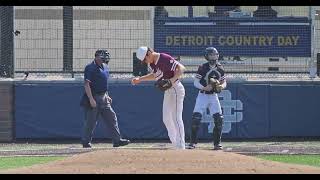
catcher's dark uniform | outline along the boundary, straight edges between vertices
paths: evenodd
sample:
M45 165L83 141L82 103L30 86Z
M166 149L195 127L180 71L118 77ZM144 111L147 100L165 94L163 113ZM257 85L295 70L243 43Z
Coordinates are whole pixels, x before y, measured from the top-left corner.
M209 109L210 113L214 120L215 126L213 130L213 139L215 148L220 147L222 129L223 121L222 111L218 96L213 90L209 91L199 90L194 109L192 117L192 124L191 131L190 144L197 144L197 134L203 114L205 114L207 109ZM225 81L225 71L220 63L216 63L215 66L211 66L208 62L199 66L198 70L195 76L195 81L200 81L200 84L205 87L207 86L210 78L213 78L218 80L221 82Z

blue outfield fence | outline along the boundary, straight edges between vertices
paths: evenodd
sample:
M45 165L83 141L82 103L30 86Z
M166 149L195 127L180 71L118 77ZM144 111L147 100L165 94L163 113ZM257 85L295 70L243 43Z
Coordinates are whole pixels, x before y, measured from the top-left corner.
M229 82L227 89L219 95L223 109L225 119L223 133L223 138L229 138L233 139L242 138L267 138L275 136L286 136L301 137L320 136L320 120L319 122L320 112L316 110L320 105L320 84L312 84L295 82L297 84L283 83L271 84L266 82L254 83L235 83ZM83 117L83 113L79 103L81 95L84 92L82 83L26 83L20 82L15 84L15 128L16 138L53 138L57 139L74 138L80 138L82 129ZM125 137L135 139L168 139L167 132L162 121L162 102L163 94L155 88L152 83L144 83L140 85L133 86L128 82L110 84L110 93L113 99L113 108L117 114L121 133ZM186 97L184 103L183 121L185 125L186 139L189 138L190 131L191 117L197 95L197 91L193 86L193 82L183 81L186 91ZM199 138L204 139L211 139L213 124L208 115L204 115L199 133ZM106 130L102 121L100 120L94 136L96 138L109 138L110 136Z

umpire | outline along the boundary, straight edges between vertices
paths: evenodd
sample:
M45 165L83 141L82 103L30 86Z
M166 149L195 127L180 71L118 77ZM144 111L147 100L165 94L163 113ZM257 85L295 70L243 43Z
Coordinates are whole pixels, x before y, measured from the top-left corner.
M95 53L95 59L89 64L85 67L84 76L85 81L84 82L85 93L83 96L80 104L84 109L85 119L83 131L82 142L83 148L91 148L91 143L94 130L96 126L99 115L101 116L112 136L113 147L117 147L126 145L130 143L130 140L122 139L120 133L118 126L117 118L116 114L111 106L112 100L108 93L108 86L109 70L108 65L110 58L110 53L106 50L97 50Z

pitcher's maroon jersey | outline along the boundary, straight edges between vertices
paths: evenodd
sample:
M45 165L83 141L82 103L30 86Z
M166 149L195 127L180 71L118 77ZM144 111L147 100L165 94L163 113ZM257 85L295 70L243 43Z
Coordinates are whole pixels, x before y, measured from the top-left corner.
M160 53L160 56L157 62L155 63L150 63L150 67L151 67L153 72L155 75L156 80L165 79L169 79L173 77L174 76L174 72L176 69L179 62L169 55L164 53Z

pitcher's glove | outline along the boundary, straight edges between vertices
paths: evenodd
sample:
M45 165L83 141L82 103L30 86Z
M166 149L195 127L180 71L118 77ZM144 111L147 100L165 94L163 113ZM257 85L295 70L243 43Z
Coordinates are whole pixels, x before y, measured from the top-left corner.
M220 93L221 92L223 88L219 81L217 79L211 78L209 79L209 83L212 87L212 90L216 93Z
M156 87L162 91L163 91L163 92L172 87L172 84L170 80L168 79L162 79L157 81L156 80L155 87Z

